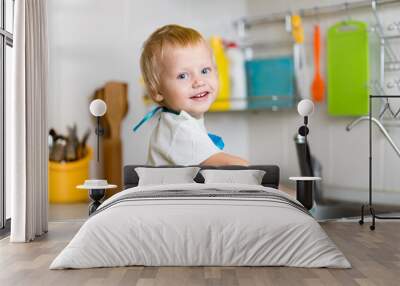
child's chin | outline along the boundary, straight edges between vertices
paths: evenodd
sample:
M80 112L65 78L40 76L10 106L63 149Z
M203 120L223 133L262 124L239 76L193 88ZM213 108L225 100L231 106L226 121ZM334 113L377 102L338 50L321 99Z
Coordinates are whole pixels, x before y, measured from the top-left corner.
M209 110L210 106L209 105L206 109L206 107L202 108L192 108L187 112L191 114L196 114L197 116L201 116Z
M191 108L193 111L206 112L208 111L212 104L212 102L208 101L206 102L198 102L194 104L191 105Z

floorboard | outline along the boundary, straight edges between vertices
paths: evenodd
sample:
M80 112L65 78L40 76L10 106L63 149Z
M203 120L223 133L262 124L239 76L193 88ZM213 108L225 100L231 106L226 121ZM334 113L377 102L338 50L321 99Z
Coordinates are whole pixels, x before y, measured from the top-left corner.
M160 286L199 285L259 286L264 285L383 285L399 285L398 278L400 271L400 222L392 221L379 221L376 231L369 231L369 222L361 226L356 222L331 221L320 223L323 228L342 251L352 264L353 268L348 270L338 269L315 269L280 267L130 267L91 269L81 270L48 270L49 265L55 257L66 245L82 225L83 220L49 222L49 233L31 243L9 243L9 238L1 239L0 244L0 285L4 286L29 285L131 285L141 286L154 285Z

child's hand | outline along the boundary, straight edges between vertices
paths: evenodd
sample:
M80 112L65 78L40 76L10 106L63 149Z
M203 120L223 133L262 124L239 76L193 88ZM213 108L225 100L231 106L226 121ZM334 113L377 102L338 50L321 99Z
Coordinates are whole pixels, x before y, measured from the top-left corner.
M248 161L236 156L232 155L222 152L221 152L211 156L200 164L201 165L221 166L222 165L236 165L249 166L249 162Z

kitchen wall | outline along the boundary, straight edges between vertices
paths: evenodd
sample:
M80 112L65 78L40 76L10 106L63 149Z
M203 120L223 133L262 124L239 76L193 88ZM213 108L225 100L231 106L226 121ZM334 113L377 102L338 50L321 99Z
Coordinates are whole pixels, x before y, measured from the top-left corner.
M122 136L124 147L124 164L137 164L146 162L147 145L153 122L144 127L135 135L130 129L145 114L146 110L141 100L142 91L138 83L140 49L143 42L154 29L169 22L195 27L207 37L216 34L229 38L237 37L230 23L243 16L252 16L311 7L322 2L313 0L303 1L286 0L278 1L263 0L217 1L172 1L150 0L145 3L126 0L91 0L83 1L49 0L50 76L49 115L49 125L65 132L65 126L77 122L81 135L86 128L94 128L88 110L89 99L94 90L110 80L128 81L130 110L123 123ZM287 177L299 174L297 158L293 138L302 121L294 109L285 111L250 111L207 114L206 122L209 131L221 135L226 142L226 151L248 158L254 164L278 164L281 168L282 183L290 184ZM326 104L316 105L316 111L310 119L311 133L309 137L312 152L323 164L324 185L329 186L329 195L345 197L354 200L366 200L366 189L368 185L368 130L366 121L347 133L344 127L354 119L350 117L332 117L327 115ZM400 169L400 160L380 133L374 133L374 180L376 189L399 192L400 178L395 172ZM311 80L313 71L312 50L312 25L319 21L323 32L336 21L347 19L348 15L341 13L334 15L304 20L306 37L307 63ZM279 52L290 53L290 37L279 24L266 27L259 27L252 31L254 37L263 38L272 43L278 43ZM398 19L400 4L384 8L382 15L384 27ZM369 9L350 11L351 18L371 22L372 18ZM399 127L392 127L388 130L395 140L400 145ZM100 176L96 171L96 162L92 162L92 176ZM94 131L89 144L95 146ZM324 5L343 1L324 1ZM264 53L274 55L273 50Z
M245 0L234 1L224 0L186 1L176 0L172 1L152 0L147 1L113 0L48 0L50 54L49 118L49 127L53 127L62 132L66 132L66 126L77 122L80 136L89 127L93 130L89 144L95 147L94 122L89 113L88 109L90 98L95 90L111 80L123 81L129 83L129 112L123 123L122 132L124 164L145 163L147 156L147 145L153 122L142 127L138 133L132 133L132 126L140 120L146 112L142 99L142 89L139 84L139 59L142 45L146 38L157 28L166 24L175 23L192 27L199 30L206 37L213 35L221 35L230 39L236 35L231 22L247 13ZM228 126L235 126L235 132L224 133L226 142L232 142L226 149L248 158L247 129L246 114L227 114L215 118L213 126L216 130L224 129ZM98 162L92 161L92 176L102 176L96 172ZM240 134L244 138L236 141L236 134Z
M349 132L345 130L346 125L356 118L349 117L333 117L328 115L326 103L316 105L316 111L310 119L310 126L311 132L309 138L312 153L320 160L323 166L324 184L329 191L326 195L330 197L338 196L354 200L367 200L366 191L368 187L368 121L361 123ZM301 119L294 110L282 112L264 112L251 115L249 119L250 157L254 163L269 162L279 163L282 170L282 181L294 174L298 174L298 170L293 136L301 123ZM400 191L400 177L395 174L400 167L400 159L380 132L373 132L373 151L374 157L373 174L374 188L378 190L393 191ZM340 13L312 18L303 18L308 69L311 83L313 70L312 45L313 24L320 23L323 37L328 27L339 21L349 19L365 21L369 23L375 23L371 10L367 9L351 10L347 13ZM322 5L320 1L303 1L285 0L281 1L261 0L247 0L248 16L255 16L284 11L298 12L303 8L311 8L318 5ZM264 39L272 43L283 43L290 40L282 23L256 27L249 32L250 38L259 40ZM394 22L398 22L398 17L400 10L400 4L384 6L380 12L382 23L385 28ZM400 147L400 124L395 127L387 127L390 134ZM399 73L387 73L387 82L400 78ZM340 0L323 1L323 5L336 4L345 2ZM324 41L322 56L323 60L322 69L325 75L325 43ZM400 94L400 90L393 89L385 89L388 94ZM284 50L290 54L290 47L281 44L280 53ZM375 59L378 55L375 50L371 49L370 54ZM370 76L376 79L377 73L373 69ZM399 107L400 100L393 102L393 107ZM394 48L398 51L400 41L396 41ZM400 198L396 196L395 201L390 197L391 202L400 202ZM270 55L275 51L264 51ZM390 200L382 198L383 203Z

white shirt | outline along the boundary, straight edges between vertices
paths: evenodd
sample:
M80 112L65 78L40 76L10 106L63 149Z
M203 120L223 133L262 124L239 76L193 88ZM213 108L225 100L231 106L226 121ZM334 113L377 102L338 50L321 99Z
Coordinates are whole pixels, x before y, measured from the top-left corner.
M168 112L160 112L160 117L158 122L151 135L149 147L147 164L155 166L158 165L198 165L214 154L222 152L213 142L209 137L206 129L204 125L204 118L198 119L193 117L185 111L181 111L179 115Z

